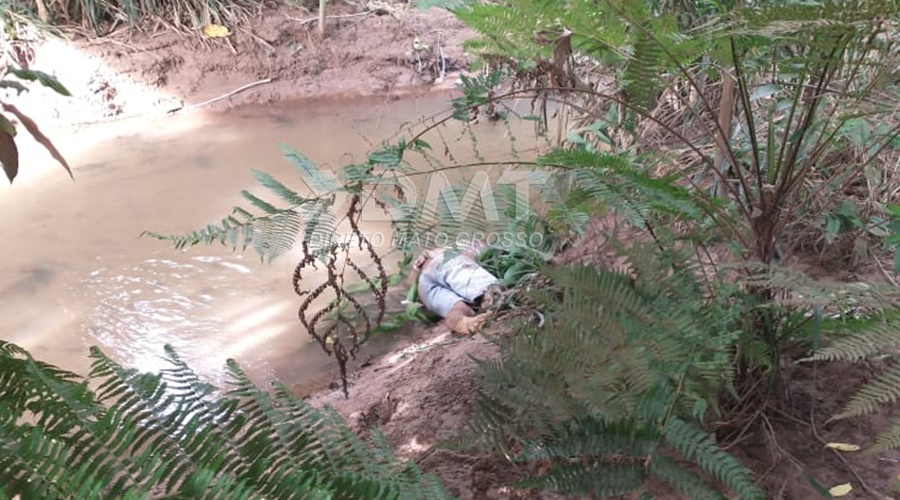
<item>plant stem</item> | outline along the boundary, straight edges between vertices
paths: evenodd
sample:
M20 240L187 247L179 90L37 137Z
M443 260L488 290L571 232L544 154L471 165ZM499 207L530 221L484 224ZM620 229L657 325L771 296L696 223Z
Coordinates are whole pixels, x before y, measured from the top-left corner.
M318 28L318 32L320 39L324 39L325 35L326 12L326 8L327 0L319 0L319 9Z

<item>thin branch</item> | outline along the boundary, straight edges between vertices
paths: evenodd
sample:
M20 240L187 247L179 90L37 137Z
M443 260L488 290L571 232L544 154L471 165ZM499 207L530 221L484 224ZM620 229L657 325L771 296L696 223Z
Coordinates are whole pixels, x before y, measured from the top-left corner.
M271 78L264 79L249 83L227 93L193 105L185 106L181 106L168 110L167 114L175 113L180 111L191 110L206 106L219 101L233 96L239 93L258 86L271 83L275 80Z

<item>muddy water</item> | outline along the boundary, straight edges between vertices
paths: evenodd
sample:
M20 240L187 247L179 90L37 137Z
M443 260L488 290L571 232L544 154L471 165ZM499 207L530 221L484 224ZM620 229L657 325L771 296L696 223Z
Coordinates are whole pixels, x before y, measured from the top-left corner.
M265 170L282 179L296 179L295 169L280 156L279 143L286 143L326 168L365 158L365 152L406 123L446 108L446 95L397 101L371 100L298 104L238 110L218 116L191 115L107 124L54 136L75 170L75 184L41 152L31 148L23 152L23 172L13 187L0 186L0 231L3 237L0 265L0 334L44 360L85 374L89 367L88 346L97 345L114 358L144 371L161 367L162 346L170 343L191 366L213 381L221 382L225 359L236 358L257 381L275 376L300 392L334 377L334 365L309 338L296 319L298 299L289 282L296 260L293 255L263 265L252 252L239 253L221 246L198 246L179 252L164 242L138 237L143 230L177 233L199 228L228 213L240 201L240 189L258 190L249 169ZM390 344L390 338L383 339L370 354Z

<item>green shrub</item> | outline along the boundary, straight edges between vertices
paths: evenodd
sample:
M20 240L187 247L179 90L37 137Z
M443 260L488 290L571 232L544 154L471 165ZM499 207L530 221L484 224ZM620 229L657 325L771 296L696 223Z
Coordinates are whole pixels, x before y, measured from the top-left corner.
M223 391L203 381L167 346L165 355L169 366L158 373L141 373L115 363L96 348L91 348L92 372L86 378L34 359L24 349L0 340L0 440L4 451L0 458L0 497L45 498L146 498L150 495L186 498L278 498L365 499L448 498L434 477L422 475L413 464L403 464L394 458L385 440L376 433L367 441L354 434L332 409L314 409L277 382L269 392L256 387L233 360L227 363L228 387Z

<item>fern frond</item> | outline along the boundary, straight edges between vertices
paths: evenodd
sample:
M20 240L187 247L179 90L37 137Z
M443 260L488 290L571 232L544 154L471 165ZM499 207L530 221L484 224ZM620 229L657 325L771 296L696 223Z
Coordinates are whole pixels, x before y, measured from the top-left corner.
M228 361L233 390L223 396L215 387L202 381L167 345L166 354L167 367L160 374L143 374L124 368L94 348L91 380L56 375L65 373L32 360L24 350L0 343L0 364L15 373L1 372L0 440L5 452L0 457L0 480L7 493L43 498L145 498L151 493L190 498L247 498L259 496L282 498L448 498L434 478L420 473L413 464L398 463L383 437L368 442L351 431L334 411L312 409L280 384L272 395L255 387L233 361ZM5 405L6 388L15 383L30 387L31 398L26 405L6 414L14 405ZM97 386L97 393L90 392L89 386Z
M604 460L594 459L570 463L554 463L544 475L522 481L516 485L520 487L549 489L565 493L588 493L603 498L618 497L634 490L644 482L646 477L643 465L640 461L632 459L610 459Z
M302 232L305 241L313 241L315 248L327 246L332 242L334 220L318 219L316 224L311 224L307 218L304 222L304 217L292 212L278 214L266 219L258 219L255 229L256 234L253 240L254 249L258 255L264 256L270 261L289 252L295 245Z
M878 374L875 379L868 382L852 397L850 401L835 418L850 418L870 414L900 399L900 365L896 365L886 371Z
M641 26L636 30L632 53L622 77L622 82L626 97L630 105L642 110L649 111L655 107L657 100L657 90L659 86L659 77L661 62L663 58L662 50L656 38L650 35L653 26L648 21L643 21Z
M667 424L663 432L667 443L689 460L694 461L743 499L765 499L765 494L762 489L753 482L751 472L743 466L732 456L718 447L705 432L678 418L671 418Z
M696 473L684 467L673 460L659 454L655 454L650 460L649 473L671 485L688 498L699 500L700 499L718 500L726 498L721 493L713 489L702 480L697 477Z
M674 449L707 470L728 487L751 498L760 497L747 472L734 458L716 447L699 428L707 410L714 407L720 390L733 378L733 346L742 333L738 327L742 318L727 296L708 300L688 251L661 252L655 245L634 244L627 248L614 241L611 246L630 256L630 273L601 270L591 266L556 267L542 270L553 286L531 292L529 297L544 314L545 326L539 330L525 324L518 335L498 338L502 360L478 363L482 373L482 397L469 427L491 449L503 449L510 441L519 444L515 459L529 462L550 461L551 473L530 484L573 492L609 494L621 488L629 489L653 473L683 491L708 497L713 488L672 464L662 461L656 471L643 465ZM595 474L612 474L607 484Z
M279 197L283 201L289 205L295 207L303 205L307 203L314 202L317 198L310 198L302 196L275 178L270 174L261 171L253 170L253 175L260 184Z
M654 450L659 438L657 431L632 420L604 422L591 417L584 417L555 425L541 442L528 442L519 457L524 460L537 461L559 459L569 459L573 457L629 457L638 459L647 458Z
M308 158L304 155L286 145L281 144L280 147L282 154L298 171L302 179L312 191L316 197L322 198L341 191L342 187L335 177L327 174L321 170Z
M900 345L900 321L895 320L887 321L877 315L866 319L848 323L835 334L831 334L831 342L807 359L811 360L828 361L845 360L853 362L875 355L891 352L896 352Z
M676 184L678 177L659 178L641 170L635 166L635 160L624 156L590 152L578 149L556 150L543 156L538 160L538 164L576 169L574 173L575 186L604 206L614 207L621 218L638 227L642 227L652 214L667 214L695 221L701 220L707 215L703 205L711 201L698 199L687 189Z
M783 38L799 42L807 46L814 45L818 36L833 37L837 34L843 34L856 32L869 33L881 27L883 19L896 19L900 12L900 7L893 0L829 0L824 2L783 4L773 3L759 9L741 9L736 17L745 24L737 32L765 36L771 39Z
M900 448L900 419L894 419L888 429L877 436L873 445L866 451L873 454L878 454L893 450Z
M303 196L269 174L254 170L254 175L259 183L288 206L282 208L246 190L239 192L249 205L249 209L240 206L234 207L230 216L223 219L217 224L209 224L205 228L179 235L167 235L155 232L145 231L141 234L171 242L177 250L196 245L217 243L230 246L234 250L251 248L265 261L271 261L288 253L302 240L315 252L330 248L334 240L337 223L335 215L330 210L338 193L344 192L344 188L336 177L320 170L305 156L282 145L283 154L299 171L301 178L312 192L312 196Z

